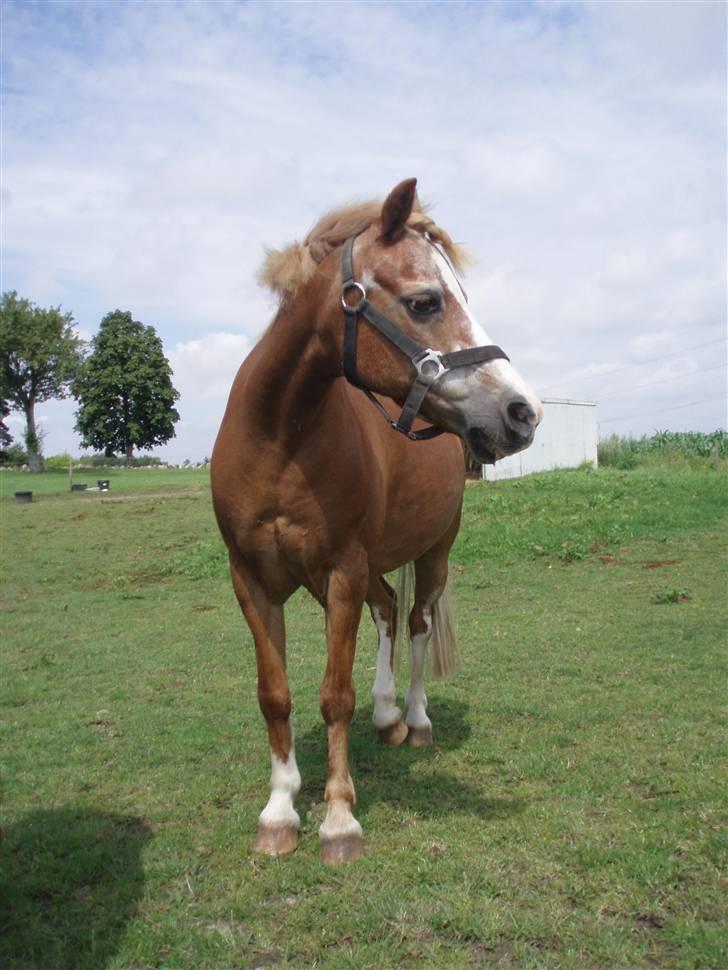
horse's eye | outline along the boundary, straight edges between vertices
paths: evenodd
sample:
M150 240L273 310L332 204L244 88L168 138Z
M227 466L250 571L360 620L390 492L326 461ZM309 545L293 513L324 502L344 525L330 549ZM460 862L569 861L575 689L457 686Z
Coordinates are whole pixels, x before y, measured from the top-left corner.
M432 315L440 311L441 307L441 301L435 294L424 294L404 299L405 305L410 314L416 318L424 318Z

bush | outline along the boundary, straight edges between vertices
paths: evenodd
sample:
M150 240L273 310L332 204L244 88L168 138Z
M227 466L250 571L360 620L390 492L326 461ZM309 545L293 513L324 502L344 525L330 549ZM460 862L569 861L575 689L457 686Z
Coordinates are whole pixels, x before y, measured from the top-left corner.
M0 457L0 463L4 466L13 466L27 464L28 458L27 452L21 445L16 443L11 445L2 452L2 457Z
M71 462L76 463L76 459L74 459L67 453L63 453L45 458L44 461L44 467L45 471L63 470L67 471Z
M162 460L157 457L151 456L135 457L129 461L124 457L120 457L114 456L108 457L102 454L86 454L80 456L79 465L94 468L105 467L109 468L124 467L138 467L163 466Z

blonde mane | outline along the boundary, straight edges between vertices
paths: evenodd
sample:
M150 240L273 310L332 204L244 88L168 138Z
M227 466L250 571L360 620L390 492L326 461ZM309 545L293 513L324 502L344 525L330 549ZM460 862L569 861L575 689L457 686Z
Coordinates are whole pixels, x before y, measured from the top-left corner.
M316 224L301 243L295 242L282 249L266 249L266 256L258 275L259 282L282 298L292 295L313 276L320 262L332 251L343 244L349 237L365 230L379 218L382 208L382 201L372 200L365 202L350 204L331 211ZM454 267L461 273L471 261L465 249L454 242L446 231L439 227L426 214L428 207L417 200L406 225L427 236L444 250Z

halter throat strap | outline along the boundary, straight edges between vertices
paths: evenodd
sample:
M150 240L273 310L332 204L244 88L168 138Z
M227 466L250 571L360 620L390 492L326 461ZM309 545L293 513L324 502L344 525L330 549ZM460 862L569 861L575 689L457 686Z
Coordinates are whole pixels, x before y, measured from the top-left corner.
M341 299L344 312L344 333L342 365L344 375L349 382L362 390L387 420L391 427L413 440L426 440L442 434L444 430L433 426L417 431L411 431L412 425L428 392L434 383L451 369L479 364L496 359L510 360L500 347L493 345L470 348L444 354L431 348L424 348L405 333L368 301L365 287L354 278L353 259L353 247L356 236L347 238L342 250L342 292ZM415 369L415 377L398 419L392 419L373 393L360 381L357 371L357 347L358 325L361 316L406 357ZM356 302L348 302L357 297Z

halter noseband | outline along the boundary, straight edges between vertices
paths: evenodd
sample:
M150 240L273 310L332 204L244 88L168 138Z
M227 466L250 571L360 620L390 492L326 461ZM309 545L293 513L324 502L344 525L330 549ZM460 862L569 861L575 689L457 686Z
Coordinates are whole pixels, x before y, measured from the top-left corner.
M510 360L500 347L493 345L465 349L445 354L431 348L423 348L402 331L368 301L365 287L354 279L353 262L353 247L356 236L346 239L342 252L342 304L345 316L345 324L342 362L344 375L351 384L361 389L383 415L392 428L404 434L412 440L426 440L442 434L444 430L433 426L413 432L411 426L428 392L434 383L450 370L497 359ZM357 373L357 334L360 315L411 361L416 371L416 376L397 420L392 419L371 391L360 382ZM355 304L347 304L347 293L355 289L360 297Z

